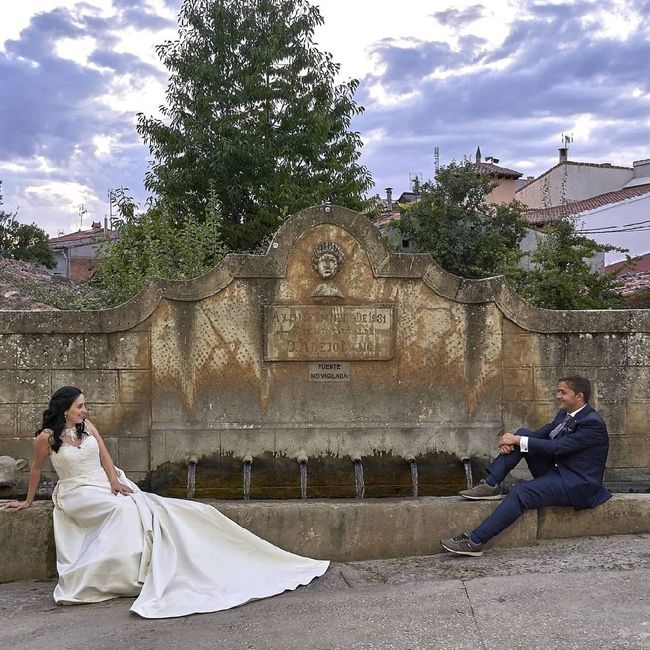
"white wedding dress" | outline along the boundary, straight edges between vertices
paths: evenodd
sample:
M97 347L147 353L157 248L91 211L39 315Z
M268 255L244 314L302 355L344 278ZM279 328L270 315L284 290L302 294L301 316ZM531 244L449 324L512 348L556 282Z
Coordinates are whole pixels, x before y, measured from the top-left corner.
M54 504L54 528L59 579L53 598L60 603L83 603L98 602L121 596L138 596L130 610L146 618L163 618L228 609L251 600L271 596L307 583L327 570L329 563L299 556L280 549L239 526L210 506L196 502L162 497L142 491L118 469L119 480L133 489L131 496L113 495L100 461L97 441L91 434L84 437L79 447L65 444L50 458L59 478L52 497Z

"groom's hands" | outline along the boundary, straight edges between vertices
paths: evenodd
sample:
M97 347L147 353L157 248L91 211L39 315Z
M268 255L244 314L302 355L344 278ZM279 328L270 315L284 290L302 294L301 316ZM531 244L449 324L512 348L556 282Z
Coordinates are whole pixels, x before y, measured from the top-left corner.
M498 437L498 445L499 453L503 455L511 453L515 448L515 442L510 440L515 438L512 433L506 432L501 432Z

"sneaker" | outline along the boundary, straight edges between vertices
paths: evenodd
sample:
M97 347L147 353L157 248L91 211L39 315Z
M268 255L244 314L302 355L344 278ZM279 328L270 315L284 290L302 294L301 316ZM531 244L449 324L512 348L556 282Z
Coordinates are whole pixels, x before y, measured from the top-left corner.
M440 541L442 547L446 550L452 553L471 556L482 556L483 552L482 548L484 544L478 543L474 543L471 539L470 534L467 532L452 538L446 539Z
M498 500L503 498L500 486L492 486L488 484L482 479L479 484L470 489L464 490L458 493L460 496L466 499L473 500Z

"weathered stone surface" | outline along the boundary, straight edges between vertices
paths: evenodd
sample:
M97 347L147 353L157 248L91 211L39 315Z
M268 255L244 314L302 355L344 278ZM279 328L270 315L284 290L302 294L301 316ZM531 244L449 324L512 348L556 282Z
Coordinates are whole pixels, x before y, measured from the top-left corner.
M34 502L29 510L11 514L0 506L0 547L5 558L0 564L0 582L30 579L47 579L56 575L54 540L52 524L52 502Z
M150 347L149 332L120 332L111 334L99 335L86 334L85 339L85 367L91 369L100 369L107 368L116 369L149 368Z
M18 368L83 368L83 335L31 334L22 336L18 342L17 350L18 356Z
M635 494L617 494L611 499L594 509L578 510L556 507L540 509L538 519L539 524L538 538L543 539L579 537L597 535L609 535L643 533L650 533L650 496Z
M18 342L20 338L19 335L4 334L0 334L0 369L11 369L17 367L17 354Z
M49 400L51 393L51 388L50 375L49 371L39 370L4 370L0 371L0 403L18 403L41 402L45 400Z
M90 418L112 442L111 450L128 471L148 472L157 489L181 490L188 456L201 454L205 494L240 494L242 455L254 456L253 485L260 497L294 496L298 478L295 456L302 452L319 461L310 465L312 484L324 496L349 496L352 455L362 456L370 493L402 495L409 489L406 458L415 458L427 489L454 490L463 457L470 457L477 470L495 451L495 437L499 429L538 428L555 413L554 393L558 376L578 372L594 379L594 402L606 418L614 439L608 469L648 469L647 419L650 400L650 311L572 312L535 309L513 293L500 277L474 281L451 276L424 255L392 255L367 217L331 206L315 206L284 222L266 255L228 255L217 268L190 282L154 281L126 305L102 312L41 314L0 313L0 401L10 434L29 438L52 391L65 383L81 386L91 407ZM391 312L389 335L375 351L339 359L336 350L291 361L288 354L265 354L269 312L290 313L295 310L347 314ZM314 251L332 241L344 256L335 275L325 279L314 269ZM310 364L328 361L346 364L346 381L310 381ZM323 284L340 295L323 296ZM344 343L350 332L334 332ZM436 473L445 477L445 486L433 479ZM312 333L302 333L307 344Z
M642 434L638 435L626 434L620 435L610 436L610 446L608 458L608 467L650 467L650 434Z
M139 403L149 403L151 398L150 377L150 373L147 371L133 370L135 371L123 370L118 373L119 390L118 395L118 400L121 404L134 402Z
M84 395L90 404L98 402L115 402L117 398L117 371L103 370L57 370L52 372L52 384L55 390L60 387L66 385L71 385L80 388L84 393Z
M16 437L18 429L17 410L17 405L13 404L0 404L0 437Z
M426 498L414 499L327 500L319 501L205 501L242 526L281 547L300 554L340 561L402 557L440 553L439 539L473 528L497 506L495 502L467 502L458 497ZM487 547L514 547L535 545L539 539L650 532L650 497L646 495L617 495L609 501L593 510L578 511L568 508L550 508L527 512L516 524L493 540ZM3 510L0 500L0 547L9 552L16 561L0 563L0 582L32 578L48 578L54 576L54 551L51 516L52 502L37 502L29 509L13 514Z
M626 430L632 434L650 434L650 402L628 402L627 407L627 425Z

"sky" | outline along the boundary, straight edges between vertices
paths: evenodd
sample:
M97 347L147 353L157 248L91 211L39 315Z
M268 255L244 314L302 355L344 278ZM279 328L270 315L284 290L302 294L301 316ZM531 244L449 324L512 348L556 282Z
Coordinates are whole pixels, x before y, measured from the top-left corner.
M499 157L500 165L536 176L556 163L563 133L573 137L569 153L570 160L630 166L634 160L650 158L650 0L454 0L382 2L378 0L315 0L326 22L314 35L319 46L341 64L340 82L355 77L360 83L355 99L366 110L352 122L364 142L361 162L372 172L376 193L385 196L385 187L393 187L395 196L409 189L409 177L416 174L425 181L433 176L435 147L441 164L473 155L479 145L484 156ZM38 224L52 236L88 227L108 215L108 189L126 186L141 204L146 198L143 181L150 157L135 129L137 111L156 116L169 77L156 56L155 45L176 36L176 18L182 0L4 0L0 25L0 172L5 211L18 211L18 221Z

